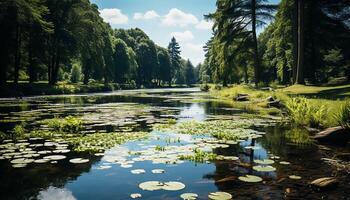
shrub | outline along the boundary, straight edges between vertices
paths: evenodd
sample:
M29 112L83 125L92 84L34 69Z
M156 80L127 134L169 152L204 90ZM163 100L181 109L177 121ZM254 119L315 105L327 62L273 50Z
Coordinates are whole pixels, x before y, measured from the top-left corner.
M341 126L346 129L350 129L350 101L348 101L343 105L341 106L339 112L334 115L336 122Z
M288 101L287 100L286 106L288 110L288 113L293 123L298 126L308 126L317 128L322 127L322 123L323 123L326 117L327 110L325 106L324 105L320 106L321 107L311 105L309 101L305 98L293 98Z
M70 74L70 81L73 83L78 83L81 79L81 68L79 64L75 63L76 64L73 64Z
M205 85L201 85L200 88L201 91L205 91L205 92L209 91L210 87L208 84L203 84Z

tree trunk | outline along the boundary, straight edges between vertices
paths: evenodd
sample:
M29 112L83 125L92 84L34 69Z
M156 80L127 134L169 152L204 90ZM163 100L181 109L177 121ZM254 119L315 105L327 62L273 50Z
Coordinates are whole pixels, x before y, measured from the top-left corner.
M28 70L29 78L29 83L33 83L33 82L37 81L37 75L35 67L35 62L33 56L33 50L34 52L33 46L33 42L31 41L29 41L28 48L28 59L29 61L27 69ZM33 35L34 34L30 33L30 40L33 40Z
M19 24L17 22L16 29L16 39L15 56L14 74L14 83L17 84L19 79L19 72L21 57L21 32Z
M296 83L299 84L303 84L305 83L304 78L304 17L305 13L304 12L305 8L305 4L304 0L299 0L298 5L298 61L297 66Z
M248 67L246 63L244 65L244 81L247 85L248 83Z
M256 27L256 0L253 0L251 1L252 3L251 11L252 15L252 27L253 45L254 67L255 81L255 85L258 86L258 84L260 81L260 61L259 57L257 40Z
M293 57L292 76L292 84L296 83L297 69L298 61L297 63L298 57L298 0L294 0L293 11L293 18L292 23L293 21L292 27L292 31L293 37L292 35L293 41L293 46L292 51Z
M56 52L57 52L55 56L53 56L51 68L50 72L49 72L51 76L50 76L49 80L49 84L51 85L55 85L57 82L59 67L60 63L60 59L59 50L56 50Z

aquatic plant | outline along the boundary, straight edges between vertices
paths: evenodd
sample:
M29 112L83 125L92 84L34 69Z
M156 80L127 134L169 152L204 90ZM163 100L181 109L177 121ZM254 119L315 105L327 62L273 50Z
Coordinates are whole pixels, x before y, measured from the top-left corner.
M228 200L232 199L232 195L228 193L224 192L212 192L214 193L210 193L208 196L209 199L214 200Z
M143 190L152 191L159 190L176 191L181 190L185 188L185 186L183 183L179 182L172 181L168 182L152 181L146 181L148 182L144 182L140 184L139 183L139 187Z
M180 160L188 160L196 162L200 162L202 163L206 161L212 161L216 160L218 156L217 154L205 152L197 148L194 151L194 155L180 155Z
M337 113L335 113L334 117L337 123L345 129L350 129L350 101L348 101L343 105L342 105Z
M184 200L196 200L198 197L198 195L194 193L184 193L179 196Z
M90 153L100 152L130 140L134 140L144 138L147 136L147 132L129 132L125 133L121 132L113 132L111 133L97 133L84 135L82 136L70 137L66 139L69 144L72 145L74 151L79 152L92 152Z
M158 145L155 147L156 152L157 151L165 151L165 147Z
M311 105L313 104L309 102L309 100L303 97L299 97L295 98L291 98L288 102L287 100L286 105L288 112L289 116L294 125L301 126L308 126L317 128L322 127L322 124L325 120L327 112L327 108L323 105L321 106Z
M25 128L26 124L23 122L20 124L18 124L14 127L13 132L13 139L15 139L19 138L24 135L27 131Z
M201 121L195 121L197 120L181 122L170 127L157 126L153 128L157 130L164 131L171 131L183 134L200 135L210 135L219 139L227 140L231 140L235 141L239 139L243 139L247 138L256 132L248 127L254 126L255 120L239 119L241 120L223 120Z
M242 176L238 177L238 179L244 182L248 182L252 183L261 182L263 179L260 177L252 175L244 175L246 176Z
M68 116L64 118L55 118L46 120L42 123L47 124L47 125L50 129L56 132L68 133L71 134L76 134L80 133L83 129L83 120L79 118L71 116Z

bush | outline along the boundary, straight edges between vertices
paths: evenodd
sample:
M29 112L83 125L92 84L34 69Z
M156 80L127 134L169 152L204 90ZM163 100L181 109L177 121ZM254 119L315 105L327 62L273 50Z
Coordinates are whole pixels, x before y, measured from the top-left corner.
M348 101L343 105L342 105L339 111L339 112L334 115L336 122L345 129L350 129L350 101Z
M298 126L308 126L316 128L318 128L322 127L322 125L326 117L327 110L325 106L323 105L320 107L309 104L311 103L305 98L293 98L288 101L287 100L286 106L288 110L288 113L293 123Z
M222 88L222 86L217 84L214 86L215 91L216 90L221 90Z
M258 88L262 88L267 86L268 85L264 82L258 82L257 87Z
M70 74L70 80L72 83L76 83L80 82L81 78L81 69L80 65L79 65L75 63L76 64L73 64Z
M279 84L277 80L270 82L269 86L274 89L277 89L278 88L278 84Z
M201 91L205 91L205 92L209 91L210 87L208 84L203 84L205 85L201 85L200 88Z

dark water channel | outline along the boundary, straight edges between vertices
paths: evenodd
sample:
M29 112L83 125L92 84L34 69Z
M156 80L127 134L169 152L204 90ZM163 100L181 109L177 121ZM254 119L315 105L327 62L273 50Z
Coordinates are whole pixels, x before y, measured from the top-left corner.
M132 141L106 151L103 157L83 154L78 156L88 158L90 162L83 164L75 165L68 162L69 158L77 157L76 153L71 152L67 154L67 159L53 163L37 164L33 163L23 168L13 168L9 160L0 159L0 200L21 199L43 199L47 200L56 199L69 200L80 199L84 200L113 199L119 200L130 199L130 194L137 193L143 194L141 199L181 199L180 195L187 192L198 194L198 199L207 199L210 192L223 191L232 194L233 199L350 199L350 178L338 172L332 167L324 162L322 158L335 156L334 152L349 153L349 147L343 147L321 146L314 143L305 131L286 128L279 125L278 121L266 126L256 126L257 130L266 134L254 141L249 140L224 148L213 149L216 154L239 157L240 163L229 161L221 161L198 163L187 161L171 164L157 163L147 160L143 161L137 160L135 155L131 155L127 152L144 150L158 145L163 146L170 145L179 147L190 144L195 140L204 136L183 135L172 133L160 133L151 129L152 124L166 121L170 119L176 119L178 123L189 120L225 119L242 115L245 111L233 108L227 104L214 101L197 89L154 89L117 92L113 93L63 96L48 96L25 98L21 100L11 99L0 99L0 131L10 133L15 125L24 122L29 129L36 129L45 128L39 123L41 120L72 115L82 117L86 123L84 132L105 132L131 130L151 132L147 140ZM185 184L185 188L178 191L159 190L155 191L144 191L139 188L139 184L146 181L177 181ZM331 190L319 191L309 186L309 182L315 179L328 176L340 176L341 183ZM280 158L272 165L277 170L272 172L259 172L253 170L254 160L269 158L274 155ZM247 174L251 174L263 178L263 182L255 183L241 182L238 177ZM122 166L118 164L109 162L111 158L128 159L130 166ZM144 169L146 173L142 174L133 174L129 172L134 169ZM154 169L165 169L164 173L158 174L150 173ZM168 138L179 138L177 142L169 144ZM289 179L290 174L300 176L299 180ZM243 148L255 144L255 150ZM290 164L279 164L280 161L285 161Z

